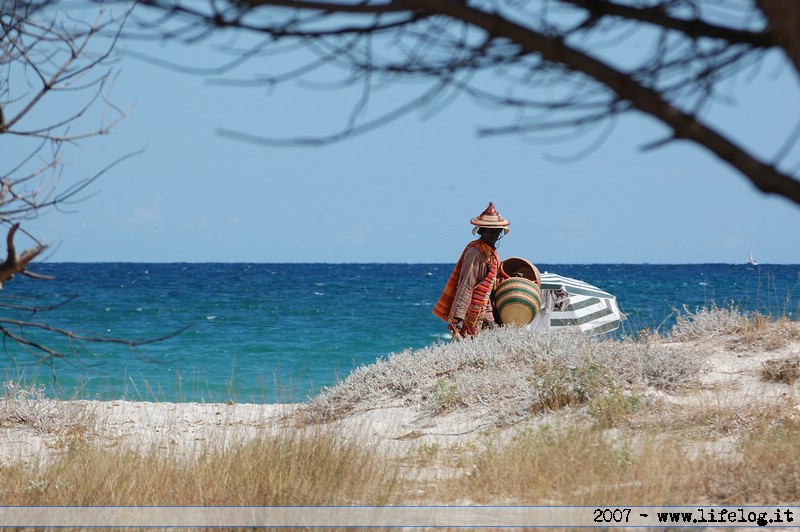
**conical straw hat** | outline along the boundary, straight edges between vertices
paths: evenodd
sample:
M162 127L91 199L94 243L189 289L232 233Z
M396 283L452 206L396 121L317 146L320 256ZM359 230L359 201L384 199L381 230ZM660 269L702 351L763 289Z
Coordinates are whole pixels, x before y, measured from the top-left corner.
M474 235L479 227L494 228L502 228L506 235L509 231L510 222L502 217L495 208L491 201L484 212L478 216L470 220L470 223L476 226L472 231Z

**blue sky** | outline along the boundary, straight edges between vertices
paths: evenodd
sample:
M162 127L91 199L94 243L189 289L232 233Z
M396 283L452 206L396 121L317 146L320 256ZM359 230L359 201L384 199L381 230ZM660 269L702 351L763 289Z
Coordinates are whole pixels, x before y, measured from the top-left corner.
M462 97L431 117L416 112L366 135L323 147L264 147L219 135L220 128L273 136L335 132L345 121L354 101L348 93L312 91L291 83L270 91L209 84L204 77L176 72L126 56L115 66L120 72L110 99L129 114L111 134L65 149L65 181L91 175L123 155L143 150L110 170L90 188L92 194L68 213L51 212L25 226L53 246L48 261L232 262L454 262L471 237L469 219L482 211L490 200L512 224L510 233L499 245L500 256L522 256L536 263L741 263L752 245L754 255L763 263L800 263L800 208L784 199L762 195L733 170L691 145L676 143L644 153L639 146L663 137L664 129L647 118L631 116L619 122L611 135L597 150L575 159L585 142L537 144L518 136L477 137L479 125L505 125L507 116L478 108ZM737 139L770 156L800 119L799 83L792 71L778 71L772 62L754 79L743 76L725 87L732 101L712 116L717 123L732 127ZM188 47L130 42L127 48L190 65L207 65L212 59L206 43ZM399 87L385 94L391 103L401 101L414 87ZM245 77L262 67L252 62L236 76ZM800 148L795 147L791 161L800 162Z

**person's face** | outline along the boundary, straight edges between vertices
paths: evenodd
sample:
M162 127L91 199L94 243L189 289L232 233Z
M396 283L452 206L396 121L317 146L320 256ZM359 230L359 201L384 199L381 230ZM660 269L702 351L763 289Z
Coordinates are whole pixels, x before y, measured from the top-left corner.
M493 246L494 246L501 237L503 233L503 229L493 228L481 228L480 233L481 239Z

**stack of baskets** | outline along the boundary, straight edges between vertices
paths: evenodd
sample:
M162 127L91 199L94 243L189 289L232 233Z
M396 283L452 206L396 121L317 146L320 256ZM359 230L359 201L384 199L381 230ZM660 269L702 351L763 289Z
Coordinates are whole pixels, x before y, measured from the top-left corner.
M501 262L501 270L511 277L502 281L496 288L494 293L495 307L500 323L507 325L523 326L531 323L541 309L541 275L535 265L523 258L511 257Z

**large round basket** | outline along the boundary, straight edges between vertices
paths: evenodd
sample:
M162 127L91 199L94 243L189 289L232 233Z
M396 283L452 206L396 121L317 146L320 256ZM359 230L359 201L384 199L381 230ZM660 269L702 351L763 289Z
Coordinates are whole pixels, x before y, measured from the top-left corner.
M523 258L515 257L510 257L501 262L501 266L503 271L508 275L512 277L519 276L534 282L541 287L541 276L539 271L534 264Z
M537 315L541 306L541 289L536 283L523 277L512 277L501 282L495 290L495 306L502 324L509 325L523 326L529 324Z

